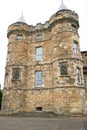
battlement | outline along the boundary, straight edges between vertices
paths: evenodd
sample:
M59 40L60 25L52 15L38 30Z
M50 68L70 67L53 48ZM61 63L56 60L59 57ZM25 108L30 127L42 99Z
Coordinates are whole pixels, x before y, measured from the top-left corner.
M15 31L23 31L27 33L35 32L47 30L52 28L54 24L55 25L57 23L62 23L67 21L70 22L72 21L73 22L77 24L75 25L78 29L79 25L78 20L78 16L74 11L68 10L61 10L63 11L59 11L57 12L53 15L51 17L48 22L47 20L46 22L42 24L43 23L37 23L34 27L33 25L29 25L23 22L18 22L11 24L8 28L7 38L8 36L9 38L9 35Z

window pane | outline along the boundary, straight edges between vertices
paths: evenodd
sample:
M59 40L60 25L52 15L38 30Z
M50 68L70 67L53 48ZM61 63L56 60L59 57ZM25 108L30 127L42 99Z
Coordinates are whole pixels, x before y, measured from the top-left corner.
M77 69L77 83L81 83L81 78L80 69Z
M74 49L73 47L74 51L74 54L78 54L78 43L74 43Z
M42 84L42 71L37 71L36 74L36 86L41 86Z
M21 35L17 35L16 38L18 40L22 40L23 38L23 36Z
M36 50L36 61L42 61L42 47L37 47Z

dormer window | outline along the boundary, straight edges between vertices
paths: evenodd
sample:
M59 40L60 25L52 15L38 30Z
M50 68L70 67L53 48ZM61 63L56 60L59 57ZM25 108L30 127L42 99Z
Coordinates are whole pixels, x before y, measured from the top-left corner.
M17 35L16 38L16 40L23 40L23 36L21 35Z

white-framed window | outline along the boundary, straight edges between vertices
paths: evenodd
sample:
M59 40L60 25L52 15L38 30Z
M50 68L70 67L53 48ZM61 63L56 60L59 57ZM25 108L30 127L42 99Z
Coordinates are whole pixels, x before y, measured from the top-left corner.
M36 82L35 80L36 87L41 87L42 85L42 71L36 71L35 78Z
M76 71L77 83L80 84L82 83L81 72L80 68L77 68Z
M36 47L36 61L42 61L42 47Z
M79 50L78 47L78 42L74 42L73 48L74 54L78 54Z
M23 40L23 36L21 34L16 36L16 40Z

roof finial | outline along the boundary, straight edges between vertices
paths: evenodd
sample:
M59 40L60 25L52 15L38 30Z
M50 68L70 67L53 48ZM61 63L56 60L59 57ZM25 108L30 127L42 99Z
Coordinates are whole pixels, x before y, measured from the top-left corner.
M62 0L62 4L63 2L63 0Z
M23 10L22 12L22 17L23 15Z
M59 8L59 12L61 10L67 9L67 8L63 2L63 0L61 0L61 4Z
M21 22L26 23L23 15L23 10L21 16L18 20L18 22Z

